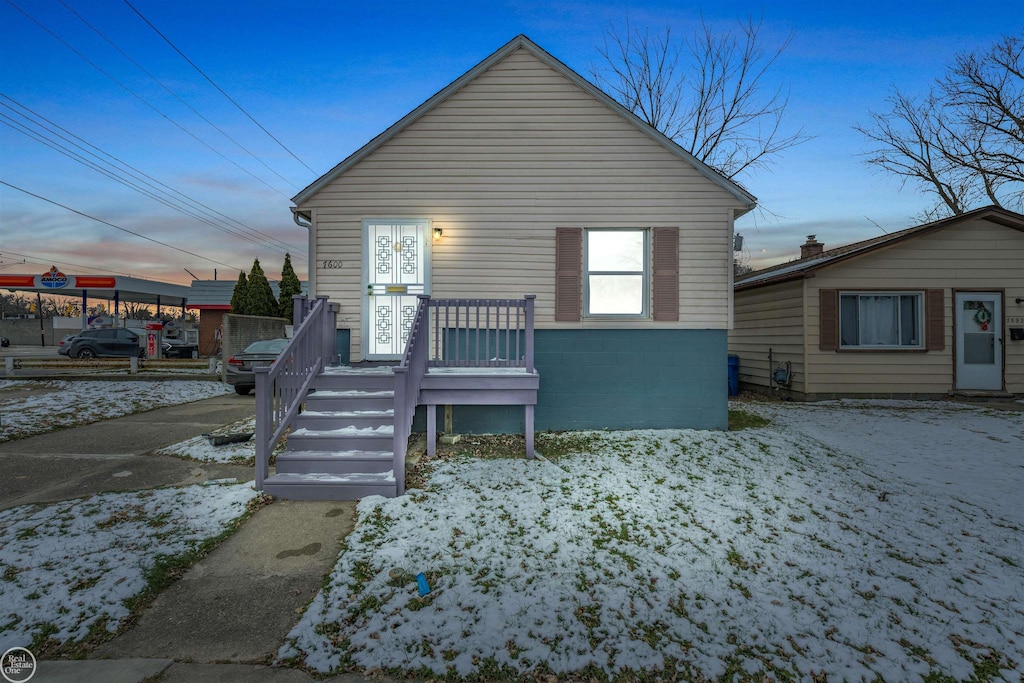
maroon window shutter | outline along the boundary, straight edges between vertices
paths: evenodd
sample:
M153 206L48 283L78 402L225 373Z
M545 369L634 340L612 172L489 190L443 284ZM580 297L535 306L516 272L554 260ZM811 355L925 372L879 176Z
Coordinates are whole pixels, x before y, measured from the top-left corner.
M926 313L925 334L925 344L926 350L944 350L945 321L944 316L944 289L931 289L926 291L926 298L925 309Z
M582 228L556 228L555 321L577 321L581 320L582 272Z
M832 289L820 289L819 294L819 346L820 350L833 351L838 350L839 344L839 334L838 315L839 303L838 290Z
M652 262L652 316L655 321L679 321L679 229L675 227L657 227L653 229Z

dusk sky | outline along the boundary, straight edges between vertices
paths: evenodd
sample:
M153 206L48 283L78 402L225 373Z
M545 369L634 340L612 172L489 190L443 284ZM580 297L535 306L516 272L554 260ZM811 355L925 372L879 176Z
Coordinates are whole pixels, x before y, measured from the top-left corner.
M792 259L807 234L815 233L827 248L908 227L932 199L866 167L861 155L871 147L851 126L870 123L869 111L882 111L893 85L910 94L922 94L959 52L981 50L1024 27L1024 5L1011 1L931 2L572 2L238 2L175 0L3 0L0 13L0 273L40 273L54 264L69 274L116 273L183 283L197 277L233 280L258 257L269 277L277 280L286 250L303 279L307 268L306 231L292 223L289 198L520 32L585 77L601 60L597 50L610 26L633 25L689 37L703 18L716 29L734 29L738 19L763 16L762 43L770 50L792 34L792 42L770 74L768 85L788 87L791 97L783 132L802 130L815 138L779 157L772 169L738 178L764 208L737 221L750 263L761 266ZM108 163L122 165L116 175L135 174L205 218L205 222L179 212L53 149L73 149L110 174ZM259 124L249 119L162 38L154 27Z

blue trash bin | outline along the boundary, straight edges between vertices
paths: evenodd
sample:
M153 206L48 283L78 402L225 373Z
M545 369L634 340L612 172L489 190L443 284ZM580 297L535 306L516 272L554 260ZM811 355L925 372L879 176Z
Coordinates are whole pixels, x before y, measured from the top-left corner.
M728 396L737 396L739 393L739 364L740 360L737 355L728 355Z

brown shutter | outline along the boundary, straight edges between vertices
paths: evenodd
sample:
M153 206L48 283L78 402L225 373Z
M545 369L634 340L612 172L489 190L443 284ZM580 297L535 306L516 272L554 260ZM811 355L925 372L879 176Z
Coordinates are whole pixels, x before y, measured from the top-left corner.
M944 290L940 289L926 290L926 298L925 309L926 313L925 330L925 342L926 350L944 350L945 323L944 318Z
M679 229L675 227L657 227L653 229L652 262L652 316L654 320L667 321L677 321L679 317Z
M582 267L582 228L556 228L555 321L579 321L581 317Z
M824 350L838 351L839 343L839 315L839 303L838 290L832 289L820 289L819 294L819 349Z

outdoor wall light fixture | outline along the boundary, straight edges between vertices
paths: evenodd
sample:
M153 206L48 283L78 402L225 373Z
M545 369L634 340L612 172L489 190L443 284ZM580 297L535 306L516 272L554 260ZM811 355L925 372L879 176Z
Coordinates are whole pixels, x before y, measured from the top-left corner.
M433 240L436 241L440 240L443 234L442 228L438 227L433 227Z
M1020 304L1024 303L1024 298L1016 298L1015 301L1015 303L1019 305Z

